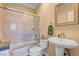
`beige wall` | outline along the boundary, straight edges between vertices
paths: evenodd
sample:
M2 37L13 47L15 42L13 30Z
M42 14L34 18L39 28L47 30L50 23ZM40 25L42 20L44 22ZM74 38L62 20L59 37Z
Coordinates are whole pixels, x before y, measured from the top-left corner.
M41 36L44 35L44 36L48 36L48 33L47 32L48 32L48 26L52 22L52 24L54 24L54 16L51 16L54 15L54 8L52 7L52 4L44 3L44 4L40 5L40 7L37 10L36 12L38 16L40 16L40 34ZM55 55L55 52L54 52L54 46L51 45L50 43L48 49L45 50L45 51L48 55ZM52 8L53 8L53 9Z
M47 36L48 26L52 21L53 24L52 16L52 12L53 12L52 8L52 4L44 4L40 5L40 6L37 10L36 12L39 17L40 15L40 34L46 36Z
M45 4L47 3L42 4L37 10L37 13L40 17L40 30L41 34L45 35L46 37L47 35L47 28L50 22L52 21L54 28L54 33L55 31L54 36L57 36L58 33L64 32L65 36L65 38L71 38L71 39L76 41L79 42L79 25L71 25L67 26L55 27L55 21L54 23L55 19L55 6L56 4L51 3L53 4L51 4ZM55 55L54 49L56 48L52 48L54 47L50 44L49 48L45 51L50 55ZM79 50L78 52L79 48L79 47L78 47L74 49L70 49L71 56L72 55L77 56L78 55L79 57Z

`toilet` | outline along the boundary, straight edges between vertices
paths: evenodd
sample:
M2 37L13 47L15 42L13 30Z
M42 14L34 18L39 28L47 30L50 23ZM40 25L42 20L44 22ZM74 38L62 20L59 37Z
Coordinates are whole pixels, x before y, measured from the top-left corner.
M44 40L40 39L39 46L35 46L29 49L29 52L30 56L42 56L43 53L42 53L44 49L46 49L48 46L48 40Z

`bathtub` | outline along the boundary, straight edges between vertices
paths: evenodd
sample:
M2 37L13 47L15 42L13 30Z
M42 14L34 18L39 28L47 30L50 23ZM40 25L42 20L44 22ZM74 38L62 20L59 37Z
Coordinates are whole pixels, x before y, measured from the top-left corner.
M10 47L10 52L11 56L28 56L29 54L29 48L36 45L39 45L34 42L36 41L31 41L29 42L25 42L18 44L11 44Z

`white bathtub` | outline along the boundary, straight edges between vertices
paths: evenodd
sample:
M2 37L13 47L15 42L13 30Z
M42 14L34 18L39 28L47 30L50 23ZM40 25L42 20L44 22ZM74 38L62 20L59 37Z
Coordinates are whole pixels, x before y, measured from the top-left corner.
M28 52L28 47L23 47L25 48L20 48L12 50L11 51L11 56L28 56L29 55Z
M32 42L26 42L18 44L11 44L10 48L10 52L12 56L28 56L29 55L29 51L28 51L31 46L35 45L35 41L30 41Z

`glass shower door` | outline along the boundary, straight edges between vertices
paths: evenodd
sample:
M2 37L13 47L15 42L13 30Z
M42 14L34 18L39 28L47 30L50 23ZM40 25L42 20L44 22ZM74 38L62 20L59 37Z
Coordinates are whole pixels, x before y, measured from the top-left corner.
M23 33L22 37L23 35L22 40L23 42L28 41L29 42L30 41L34 41L34 34L35 36L34 31L34 26L35 28L34 23L34 16L30 16L25 14L23 16L24 19L23 20L24 30L23 28Z
M34 31L34 16L30 16L25 14L20 13L7 10L5 10L5 15L4 24L3 28L4 28L3 32L4 36L5 39L10 40L12 44L22 43L32 41L34 41L34 34L35 36Z

